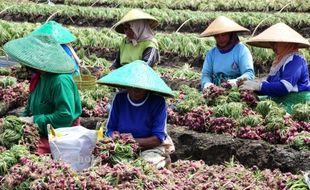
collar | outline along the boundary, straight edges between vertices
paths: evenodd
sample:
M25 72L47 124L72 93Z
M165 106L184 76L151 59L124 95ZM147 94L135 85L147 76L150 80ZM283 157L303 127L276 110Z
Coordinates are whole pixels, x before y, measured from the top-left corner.
M142 106L147 100L150 94L149 92L146 97L142 102L138 103L133 102L130 98L128 92L127 94L127 98L128 100L131 104L132 105L136 107Z

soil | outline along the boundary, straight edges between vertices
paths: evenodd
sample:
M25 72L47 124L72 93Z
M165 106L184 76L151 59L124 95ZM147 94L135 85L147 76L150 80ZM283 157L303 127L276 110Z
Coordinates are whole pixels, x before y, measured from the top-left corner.
M310 170L310 151L299 151L289 147L288 145L276 145L270 144L264 141L235 138L227 135L206 133L198 133L181 126L174 126L168 125L168 132L174 142L176 150L171 156L173 162L179 159L196 160L203 160L207 165L218 164L222 164L226 161L229 161L233 156L235 160L248 167L256 166L261 169L279 169L283 172L288 172L297 173L301 171L306 171ZM102 120L102 118L82 118L81 121L82 125L88 128L94 128L97 121Z
M230 136L216 134L202 133L198 133L194 131L188 130L184 127L170 127L168 129L169 134L175 143L176 151L171 156L173 162L179 159L204 160L208 164L222 164L226 161L228 161L233 157L242 164L249 167L256 166L262 169L274 169L278 168L283 172L289 172L296 173L300 171L306 171L310 169L310 151L299 151L291 148L287 145L274 145L263 141L234 138Z

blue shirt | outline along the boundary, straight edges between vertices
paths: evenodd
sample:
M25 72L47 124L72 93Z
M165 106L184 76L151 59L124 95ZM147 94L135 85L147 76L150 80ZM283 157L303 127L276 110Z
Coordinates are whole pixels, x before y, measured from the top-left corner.
M134 138L145 138L155 136L162 142L166 139L166 127L167 115L165 99L161 96L149 93L145 99L140 103L136 103L132 102L128 95L127 90L119 93L114 97L110 113L107 124L107 128L106 135L111 137L113 131L117 131L121 133L131 133Z
M293 53L286 57L287 58L282 59L280 63L270 70L270 72L266 80L262 82L260 94L264 94L273 97L278 97L286 95L291 92L295 92L310 91L309 74L306 60L302 56L297 53Z
M74 75L79 75L79 66L74 57L69 47L65 44L61 44L61 45L67 54L67 55L71 56L70 57L74 62L75 66L75 70Z
M221 52L217 47L213 48L208 52L203 64L202 72L201 85L203 90L205 83L214 83L213 75L218 73L222 73L227 76L229 76L229 79L237 78L245 78L249 80L254 79L254 72L253 61L252 56L248 48L243 44L239 42L239 43L234 46L230 51L226 52Z

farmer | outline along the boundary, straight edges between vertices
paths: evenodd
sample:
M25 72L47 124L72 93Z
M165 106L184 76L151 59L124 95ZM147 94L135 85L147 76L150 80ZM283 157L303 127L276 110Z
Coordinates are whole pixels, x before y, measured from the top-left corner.
M81 61L74 50L71 45L72 42L76 41L76 37L67 29L60 24L54 21L49 21L44 24L32 32L31 35L42 34L50 35L54 37L59 44L61 44L62 47L65 51L71 58L75 64L75 68L74 75L80 75L79 66L81 62Z
M4 50L8 56L31 69L38 74L39 77L30 85L30 94L27 105L23 114L26 117L19 117L22 121L30 123L36 123L41 136L37 152L40 154L49 153L50 151L47 136L47 124L51 124L54 128L67 127L79 124L79 117L82 111L79 93L76 85L72 78L71 74L75 69L73 61L68 57L66 53L56 40L51 35L30 35L30 36L10 41L4 45Z
M240 88L244 90L251 90L255 91L261 95L266 95L270 97L275 101L284 105L289 113L293 105L299 103L310 102L310 87L308 65L306 60L299 51L300 48L307 48L310 46L309 42L293 29L283 23L279 23L270 27L258 35L252 38L247 42L249 45L266 48L271 48L276 55L266 80L262 81L254 80L245 81L243 85Z
M152 16L146 13L139 9L132 9L118 22L114 26L116 32L127 35L122 41L116 56L116 58L110 69L115 69L120 67L126 64L136 60L142 60L152 67L154 65L159 61L159 47L157 41L154 37L153 29L159 25L158 21Z
M112 137L115 135L124 134L131 134L140 146L146 151L141 152L142 157L154 164L159 168L165 166L166 162L170 159L169 154L174 151L174 146L166 131L167 111L165 100L162 96L172 96L172 91L158 75L150 68L145 61L137 60L113 71L99 80L98 83L119 87L127 89L116 94L113 100L111 109L107 124L107 128L106 135Z
M205 37L214 36L217 46L208 51L205 59L203 65L202 71L201 86L202 90L206 88L211 85L219 85L226 80L232 87L237 87L237 79L254 79L254 74L253 61L252 56L249 50L245 45L240 42L237 33L238 32L250 31L249 30L241 26L228 18L224 16L220 16L213 21L200 36Z

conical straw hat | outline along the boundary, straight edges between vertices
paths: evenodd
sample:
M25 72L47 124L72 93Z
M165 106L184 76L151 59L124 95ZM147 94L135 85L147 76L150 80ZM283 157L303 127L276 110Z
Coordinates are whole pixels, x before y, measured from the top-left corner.
M157 19L150 15L146 13L139 9L132 9L118 22L112 27L116 29L115 30L116 32L124 34L125 33L123 29L123 24L130 21L145 19L143 20L149 20L150 27L153 29L157 27L159 23Z
M308 41L306 39L293 29L287 25L283 23L278 23L274 25L273 25L258 35L248 40L246 43L253 46L268 48L272 48L271 43L272 42L281 42L294 43L298 44L299 49L300 48L308 48L310 45Z
M220 34L230 32L244 32L249 31L249 30L241 26L232 20L224 16L220 16L216 18L200 35L202 37L206 37L213 36L217 34Z
M9 41L4 46L4 50L6 54L14 60L22 64L39 70L48 72L53 73L71 73L75 71L75 67L73 61L66 53L61 46L52 36L48 35L31 35L29 36Z
M50 21L46 23L39 27L31 33L31 35L44 34L50 35L54 37L59 44L65 44L73 42L76 40L76 37L67 29L60 24L54 21Z
M171 88L167 86L167 85L158 75L155 71L142 60L137 60L121 67L113 71L109 74L103 77L97 81L97 83L111 86L124 88L129 87L142 89L151 91L156 92L163 95L172 97L173 95Z

